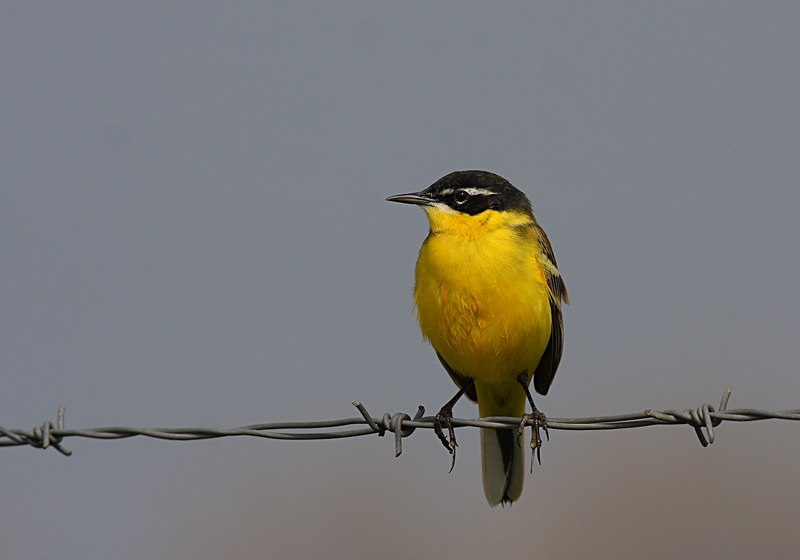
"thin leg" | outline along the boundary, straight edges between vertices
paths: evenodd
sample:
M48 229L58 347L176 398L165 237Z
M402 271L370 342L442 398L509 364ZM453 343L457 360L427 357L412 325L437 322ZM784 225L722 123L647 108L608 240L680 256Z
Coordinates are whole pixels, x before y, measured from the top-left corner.
M533 420L531 445L532 451L531 470L533 467L533 454L535 453L539 463L541 466L541 458L540 453L542 442L539 431L540 427L544 429L548 442L549 440L549 432L545 415L538 410L535 405L528 386L528 376L527 371L519 375L517 380L521 385L531 406L532 412L524 414L518 430L517 439L518 444L521 447L520 439L524 431L525 426L529 420Z
M464 393L473 385L474 382L471 378L468 383L463 386L452 399L445 404L437 414L434 421L434 429L436 434L444 446L453 456L450 472L452 472L455 462L456 451L457 444L454 429L452 423L452 411L454 406ZM447 426L448 430L449 440L445 436L442 427L443 422Z

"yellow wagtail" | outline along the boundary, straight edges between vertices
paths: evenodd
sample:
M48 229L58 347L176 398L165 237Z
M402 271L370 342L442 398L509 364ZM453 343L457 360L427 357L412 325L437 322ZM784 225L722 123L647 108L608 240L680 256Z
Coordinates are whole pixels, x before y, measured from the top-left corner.
M429 220L431 229L420 250L416 265L414 300L423 337L431 343L441 363L460 390L436 416L436 432L455 460L456 441L452 424L452 407L463 394L478 404L481 417L506 416L523 418L515 439L513 429L481 429L483 484L486 497L491 506L514 502L521 496L526 461L518 441L527 420L534 419L532 447L540 448L539 426L546 428L546 418L536 409L528 386L531 380L537 392L546 395L561 359L563 344L561 301L570 302L546 234L534 218L530 202L525 195L497 174L477 170L452 172L421 192L392 196L386 200L422 206ZM526 397L532 408L532 414L524 414ZM447 425L449 440L443 435L442 424Z

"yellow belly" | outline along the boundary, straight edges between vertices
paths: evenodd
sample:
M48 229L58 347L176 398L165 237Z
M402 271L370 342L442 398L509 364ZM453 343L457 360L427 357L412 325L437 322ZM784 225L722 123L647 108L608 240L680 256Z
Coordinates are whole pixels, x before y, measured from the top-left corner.
M532 376L550 338L551 318L548 289L537 255L538 247L534 247L516 232L499 228L476 238L445 234L431 234L421 248L416 270L415 301L422 333L450 366L457 371L475 379L479 394L485 390L502 393L510 391L520 373L527 371Z

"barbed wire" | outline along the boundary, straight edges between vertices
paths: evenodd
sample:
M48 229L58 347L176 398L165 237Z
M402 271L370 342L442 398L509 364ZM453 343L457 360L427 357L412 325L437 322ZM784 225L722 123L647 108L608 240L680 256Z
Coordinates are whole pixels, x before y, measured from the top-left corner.
M27 445L43 449L52 447L68 457L72 452L60 446L64 438L71 437L112 440L139 436L178 441L188 441L243 436L288 440L314 440L348 438L376 434L383 437L387 431L394 433L396 457L402 453L402 438L410 436L416 429L434 429L434 416L424 417L425 408L420 406L413 418L404 413L386 414L379 418L371 416L359 401L353 403L363 417L324 421L257 424L231 429L187 428L149 428L111 427L87 429L66 429L64 425L65 406L59 407L57 423L48 422L31 430L7 429L0 425L0 447ZM700 442L705 447L715 441L714 428L724 421L745 422L769 419L800 420L800 409L776 412L756 409L726 409L731 391L726 388L718 410L706 403L696 409L654 411L649 409L636 413L578 418L547 418L547 428L557 430L616 430L658 425L688 425L693 427ZM476 419L453 418L453 427L506 428L518 428L522 418L504 417L489 417ZM303 433L288 433L275 430L314 430L335 428L352 425L367 425L363 428L340 431L330 431ZM526 425L533 425L531 419Z

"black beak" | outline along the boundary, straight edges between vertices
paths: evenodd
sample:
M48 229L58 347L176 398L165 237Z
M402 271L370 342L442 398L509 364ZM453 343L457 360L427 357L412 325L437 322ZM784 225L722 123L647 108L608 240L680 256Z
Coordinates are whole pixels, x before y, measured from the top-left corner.
M425 195L423 190L423 192L404 194L396 195L388 197L386 200L395 202L419 205L430 205L436 201Z

